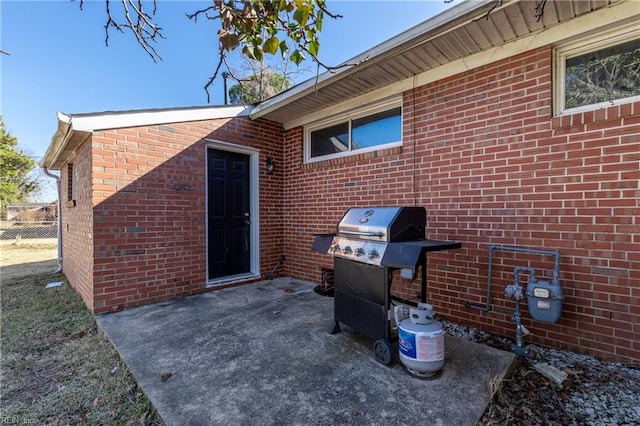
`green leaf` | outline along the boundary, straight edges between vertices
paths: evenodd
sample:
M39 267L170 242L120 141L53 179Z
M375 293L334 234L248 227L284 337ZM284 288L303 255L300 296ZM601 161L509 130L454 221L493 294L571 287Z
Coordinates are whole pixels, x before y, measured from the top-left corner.
M316 41L312 41L314 42L310 42L308 46L309 52L311 54L315 56L319 55L318 54L318 51L320 46L318 42Z
M267 27L266 29L268 34L273 37L274 36L276 36L278 32L278 29L275 27Z
M263 52L261 48L259 47L255 47L253 51L254 55L254 59L257 61L262 61L263 57Z
M256 60L255 54L255 50L253 46L245 45L242 50L243 55L244 55L252 59Z
M303 28L306 24L309 17L309 10L308 6L301 6L296 9L296 11L293 16L294 20Z
M285 56L288 51L288 47L286 43L286 41L282 41L279 46L281 53L284 59Z
M305 58L303 53L299 50L295 50L291 55L290 58L292 62L296 65L299 65Z
M274 55L278 50L280 43L280 41L276 36L269 38L264 44L262 48L265 53L268 53Z

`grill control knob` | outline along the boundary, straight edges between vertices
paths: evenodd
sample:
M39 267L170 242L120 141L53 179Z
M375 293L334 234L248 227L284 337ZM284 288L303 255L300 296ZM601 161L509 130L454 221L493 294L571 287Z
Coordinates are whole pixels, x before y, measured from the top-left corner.
M379 253L375 250L370 250L368 254L368 256L370 259L374 259L378 257L379 257Z
M357 248L355 251L355 255L359 257L360 256L364 255L365 254L365 250L362 248Z
M352 253L353 251L351 247L350 246L346 246L345 248L344 246L343 253L347 255Z
M340 244L334 244L330 249L332 253L337 253L335 252L341 251L341 249L339 245Z

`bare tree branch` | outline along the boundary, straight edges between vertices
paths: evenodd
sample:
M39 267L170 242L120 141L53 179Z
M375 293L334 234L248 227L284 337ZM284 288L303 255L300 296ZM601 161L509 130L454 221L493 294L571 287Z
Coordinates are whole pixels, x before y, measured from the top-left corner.
M110 0L105 0L106 11L107 17L107 21L104 27L105 29L105 45L108 46L109 34L109 28L112 26L122 33L124 32L117 24L113 19L111 14L110 5ZM83 2L82 4L81 2L81 8L82 6Z
M536 4L534 11L534 16L538 23L542 19L547 0L539 0ZM490 9L480 17L473 20L474 23L483 19L488 20L491 13L495 10L503 5L504 0L495 0L495 1ZM455 0L444 0L445 3L450 3Z
M7 51L0 49L0 54L3 54L9 56L11 55L11 53Z
M541 20L544 14L544 10L547 2L547 0L540 0L536 5L534 11L535 9L535 13L534 15L538 23Z
M119 22L115 19L111 9L111 0L105 0L107 19L105 26L105 45L109 46L109 30L112 28L123 34L127 30L131 32L140 46L146 51L154 62L162 59L153 44L159 40L165 38L162 32L162 28L158 26L153 22L153 17L157 10L157 0L153 0L153 8L151 16L145 12L142 0L120 0L124 17L124 22ZM79 6L83 7L83 0Z
M503 2L503 0L495 0L494 4L493 5L485 14L480 17L473 20L474 23L483 19L488 20L491 13L496 9L502 6Z
M224 52L224 49L221 44L219 47L219 60L212 75L209 78L207 82L204 86L205 91L207 96L207 103L210 103L210 94L209 89L212 85L217 77L218 74L223 63L226 59ZM233 75L230 71L230 74L233 78Z
M197 24L197 18L201 15L205 15L206 18L211 20L220 19L220 16L213 16L209 15L210 10L211 11L215 11L216 7L212 5L213 6L206 7L208 8L198 10L190 14L186 13L187 18L194 20Z
M323 2L318 2L318 6L320 10L328 16L333 19L338 19L343 18L343 16L339 14L334 14L328 10ZM453 0L449 0L451 1Z

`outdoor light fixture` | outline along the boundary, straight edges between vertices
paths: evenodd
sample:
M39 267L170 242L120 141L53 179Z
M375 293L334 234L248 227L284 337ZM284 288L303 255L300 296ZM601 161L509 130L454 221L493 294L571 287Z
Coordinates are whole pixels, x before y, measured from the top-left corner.
M265 161L265 164L267 173L272 173L275 167L275 163L273 159L269 157L267 157Z

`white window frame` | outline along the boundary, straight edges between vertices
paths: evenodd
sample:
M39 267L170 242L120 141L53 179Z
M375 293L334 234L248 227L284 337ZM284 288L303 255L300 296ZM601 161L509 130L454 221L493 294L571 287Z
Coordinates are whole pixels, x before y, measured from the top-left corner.
M370 105L334 115L332 117L309 124L304 127L304 163L310 163L319 162L337 158L357 155L363 153L371 152L398 146L402 146L402 118L403 114L402 107L402 96L395 96L392 98L380 101ZM390 110L395 108L401 108L401 119L400 140L380 145L337 153L325 155L317 157L311 157L311 132L342 123L348 122L349 134L349 140L351 137L351 123L354 120L385 111Z
M636 39L640 37L640 29L636 23L615 28L611 28L586 37L582 36L579 40L575 40L570 42L557 45L554 52L554 80L553 84L554 96L554 115L557 116L590 111L616 105L639 101L640 95L624 98L611 100L603 102L565 109L565 92L566 60L571 58Z

